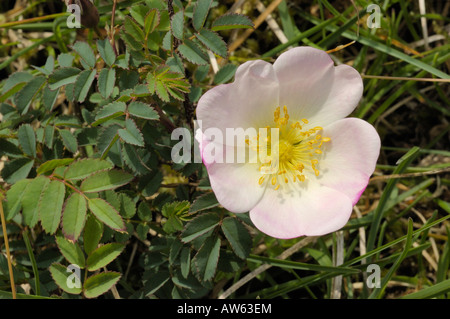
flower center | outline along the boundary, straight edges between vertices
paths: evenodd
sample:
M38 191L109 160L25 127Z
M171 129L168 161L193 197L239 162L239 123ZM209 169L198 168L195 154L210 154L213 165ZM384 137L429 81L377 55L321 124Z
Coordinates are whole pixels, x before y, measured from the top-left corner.
M274 125L265 128L278 128L279 135L278 141L272 141L269 129L268 137L261 142L258 135L258 151L265 149L267 156L264 160L261 160L260 170L263 174L258 181L261 186L265 179L269 178L271 186L276 190L280 188L281 184L287 184L290 182L302 182L314 175L318 177L320 173L318 167L322 152L321 148L323 144L332 140L328 137L322 137L318 132L322 130L322 127L317 127L306 129L302 128L309 123L307 119L301 119L301 121L296 121L290 120L286 105L283 108L283 116L281 116L281 108L277 107L274 113Z

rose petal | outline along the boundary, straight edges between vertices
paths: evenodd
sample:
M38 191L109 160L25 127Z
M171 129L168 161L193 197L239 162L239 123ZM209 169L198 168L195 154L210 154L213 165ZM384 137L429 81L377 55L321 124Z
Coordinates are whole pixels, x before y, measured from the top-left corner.
M312 184L305 188L296 187L298 188L289 192L285 192L268 187L263 197L256 206L250 212L250 217L255 226L261 231L273 237L285 239L293 238L301 236L320 236L337 230L341 228L347 223L352 211L352 205L350 199L342 193L330 188L316 184Z
M206 92L199 101L196 112L198 120L203 132L208 128L217 128L223 132L225 137L225 128L241 128L246 129L250 127L257 129L266 126L268 120L273 119L273 113L278 103L278 82L272 64L259 60L257 61L249 61L240 66L236 72L234 83L220 85Z
M232 147L219 144L209 140L200 130L197 129L196 138L199 142L200 150L203 162L207 169L211 186L219 203L228 210L234 213L240 213L247 212L257 204L262 197L264 193L267 181L260 185L259 180L262 175L259 169L259 164L253 163L254 159L245 163L228 163L226 159L227 154L232 150L236 153L238 150ZM213 149L217 152L214 154L208 151Z
M335 67L333 62L326 52L308 47L296 47L280 55L273 65L280 84L280 104L287 106L292 119L299 120L305 118L309 121L309 126L304 127L325 126L333 121L341 119L350 114L356 107L361 97L363 88L363 82L358 72L350 66L342 65Z
M321 184L339 191L347 195L355 205L367 185L370 177L374 171L379 154L381 145L380 138L374 127L368 123L360 119L354 118L347 118L338 121L325 127L321 134L326 137L330 137L331 141L323 144L323 157L319 162L319 166L320 173L318 180Z

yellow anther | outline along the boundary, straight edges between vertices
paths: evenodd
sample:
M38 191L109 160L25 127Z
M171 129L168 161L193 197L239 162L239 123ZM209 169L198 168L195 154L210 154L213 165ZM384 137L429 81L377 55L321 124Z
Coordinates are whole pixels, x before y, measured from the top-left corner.
M266 176L261 176L259 180L259 185L262 185L264 181L265 177Z
M272 185L275 185L277 182L277 180L275 176L274 177L273 176L271 181Z
M319 172L320 174L319 170L316 169L315 171L315 175L318 176L319 176Z
M288 183L288 179L289 178L285 177L285 183Z
M322 151L320 149L316 149L314 152L317 154L322 154Z
M332 139L329 137L323 137L322 140L324 142L328 142Z
M275 190L278 190L280 188L280 184L278 184L275 188Z
M302 121L303 123L307 124L310 122L306 119L302 119Z

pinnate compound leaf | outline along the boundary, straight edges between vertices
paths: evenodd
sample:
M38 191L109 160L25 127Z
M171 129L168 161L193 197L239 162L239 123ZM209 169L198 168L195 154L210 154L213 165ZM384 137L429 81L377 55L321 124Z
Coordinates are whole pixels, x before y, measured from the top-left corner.
M57 69L50 75L48 79L49 87L51 90L55 90L65 85L67 85L75 82L78 76L78 75L81 71L80 69L71 67L67 67L65 68L61 68Z
M24 196L26 188L28 187L31 181L30 179L23 179L12 185L10 189L6 192L6 201L4 202L5 218L7 221L11 219L21 210L22 206L22 200Z
M50 181L47 177L41 176L31 180L28 186L25 190L23 195L22 204L23 209L22 212L25 224L31 227L34 227L38 221L39 217L38 207L40 198L42 193L47 188Z
M62 218L62 230L66 238L73 242L77 241L80 235L85 223L87 210L87 202L83 195L79 193L75 192L68 197L66 201L63 209Z
M118 170L109 170L107 171L101 171L92 175L91 175L84 180L80 188L82 192L89 193L102 192L100 191L111 190L123 186L130 182L134 177L134 176L126 172Z
M74 90L73 94L75 99L79 102L84 102L90 89L93 82L96 76L97 72L94 68L93 70L86 70L81 72L78 76L75 82L74 86Z
M252 245L252 240L251 236L248 231L245 227L237 218L227 217L222 222L221 228L225 236L229 242L232 248L236 255L242 259L247 258L250 252Z
M42 226L47 233L51 234L55 233L59 225L61 220L62 208L64 203L65 191L65 185L59 181L55 180L50 182L43 192L40 199L39 206L39 214Z
M70 165L66 170L64 175L65 179L74 180L80 180L84 179L93 174L105 170L113 169L113 166L109 161L91 158L88 159L83 159L75 162Z
M107 69L102 69L99 74L98 81L98 87L99 91L103 98L107 99L108 98L109 98L113 91L115 83L116 78L116 74L115 69L111 68Z
M81 41L77 41L73 46L72 48L78 53L83 60L90 68L94 68L96 64L96 59L94 53L92 49L89 45L88 43Z
M58 235L54 238L56 238L56 242L59 249L61 253L66 259L69 263L77 265L81 269L85 267L85 259L84 254L78 244L73 242L69 241L62 236Z
M195 35L206 47L214 53L222 57L226 58L227 56L227 46L226 44L220 36L216 33L212 31L206 29L202 29L200 32Z
M193 16L193 24L194 28L198 31L202 28L205 22L208 15L208 13L212 3L212 0L198 0L195 5L194 7Z
M122 140L127 143L139 146L144 146L144 139L142 134L139 129L135 123L132 119L127 119L125 123L125 128L121 129L118 130L118 133Z
M155 120L159 119L159 116L156 110L149 105L141 102L139 102L134 101L129 104L128 108L128 112L133 116L149 120Z
M79 286L77 285L77 281L75 277L77 273L74 273L61 264L57 263L53 263L49 269L51 275L56 284L64 291L70 294L80 294L82 291L81 282L81 278L77 278ZM70 283L70 288L68 284L68 283Z
M116 284L119 280L121 276L121 274L117 272L103 272L98 274L97 274L87 278L83 286L83 291L86 298L95 298L105 293L112 288L112 286Z
M125 232L126 230L125 224L120 215L118 211L111 205L104 200L99 198L88 199L88 205L90 210L97 218L99 220L112 229L121 232Z
M115 62L116 60L116 56L113 48L107 37L105 39L97 41L97 47L100 55L107 65L111 67Z
M196 277L201 281L208 281L212 279L216 271L220 253L220 238L212 237L208 237L197 253L192 260L192 264L194 265Z
M198 216L193 219L187 224L185 229L181 235L181 240L185 243L189 242L202 235L208 232L218 226L220 221L218 214L214 213L207 213L202 215Z
M24 124L19 127L17 134L19 142L20 145L25 154L26 154L32 157L36 157L36 138L35 133L32 127L28 124Z
M86 268L90 271L95 271L107 265L119 256L122 252L125 246L120 243L108 243L98 248L91 252L88 258L87 257Z
M212 24L211 30L214 31L233 29L242 28L254 28L254 24L253 23L249 18L243 15L234 13L232 14L227 14L220 17L215 20Z

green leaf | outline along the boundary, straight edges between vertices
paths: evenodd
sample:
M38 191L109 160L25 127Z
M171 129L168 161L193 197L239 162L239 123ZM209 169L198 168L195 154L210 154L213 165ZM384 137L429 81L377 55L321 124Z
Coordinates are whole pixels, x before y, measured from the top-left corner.
M156 92L157 94L160 99L166 102L168 102L170 99L167 89L162 82L158 81L157 83L156 81Z
M203 29L198 33L194 35L210 50L214 53L222 57L226 58L227 56L227 46L225 42L223 40L218 34L212 31L205 29Z
M36 157L36 138L35 133L32 127L28 124L24 124L19 127L17 134L19 142L20 145L25 154L26 154L32 157Z
M112 147L118 143L117 141L119 138L117 132L121 127L116 124L105 127L101 132L100 132L97 146L100 153L102 159L105 159L108 154L108 153Z
M181 235L181 240L185 243L189 242L202 235L208 232L218 226L220 221L218 214L214 213L207 213L202 215L198 216L193 219L187 224L185 229Z
M73 273L64 266L58 263L53 263L49 269L51 275L56 284L64 291L70 294L79 294L82 292L81 283L81 278L78 278L78 282L80 283L79 288L72 280L77 273ZM71 282L71 287L68 286L68 282Z
M105 293L112 288L112 286L116 284L119 280L122 274L115 272L104 272L88 277L83 286L84 294L86 298L95 298Z
M133 116L149 120L158 120L159 116L157 112L150 105L140 102L139 102L134 101L129 104L128 108L128 112Z
M43 91L42 102L45 107L47 111L52 111L53 108L55 104L60 91L60 89L52 90L49 88L48 84L44 87Z
M126 172L118 170L109 170L107 171L101 171L87 177L83 182L80 187L80 191L87 193L94 193L117 188L127 184L132 180L133 180L134 176Z
M197 198L192 204L189 210L190 215L191 214L196 213L200 211L212 208L217 207L219 204L215 195L213 192L212 192L201 195Z
M85 223L87 210L87 204L86 200L82 194L75 192L69 196L65 203L62 214L62 230L66 238L73 242L77 241L80 235Z
M12 185L10 189L6 192L6 200L4 203L5 214L5 218L7 221L11 219L21 210L22 206L22 200L25 194L26 189L31 181L30 179L23 179Z
M185 29L184 22L184 11L180 10L172 16L171 23L171 29L173 36L180 40L183 40L184 34L184 27Z
M123 129L119 129L118 132L119 135L124 142L135 145L143 147L144 145L144 139L142 134L132 119L127 119L125 123L125 128Z
M211 280L214 276L216 271L220 253L220 238L208 237L197 253L192 260L192 263L195 268L195 274L197 278L201 281L207 281Z
M232 64L226 64L225 66L221 67L214 77L214 84L222 84L227 82L233 78L238 67Z
M60 136L61 136L63 143L67 150L68 150L73 153L76 153L78 149L78 143L76 138L72 133L72 132L68 130L63 129L58 131Z
M99 74L98 81L98 87L99 91L103 98L107 99L108 98L109 98L113 91L115 83L116 78L116 74L115 69L111 68L105 68L107 69L102 69Z
M162 215L168 219L163 226L163 230L168 233L172 233L177 231L181 231L183 229L183 225L182 220L186 220L187 215L189 208L190 203L187 200L182 202L172 202L164 204L162 208Z
M402 299L429 299L437 297L445 294L449 292L450 290L450 279L446 280L420 290L400 297Z
M246 29L254 28L254 24L253 23L249 18L243 15L239 14L233 14L227 14L220 17L215 20L212 25L211 30L214 31L234 29L243 28L248 28Z
M116 56L113 48L110 42L109 43L109 38L106 37L105 39L101 40L97 40L97 48L99 52L100 55L107 65L111 67L115 62L116 60Z
M39 214L42 226L47 233L51 234L55 233L59 225L61 220L61 216L62 208L64 203L65 191L65 185L61 182L55 180L50 182L43 192L40 199L39 206Z
M88 159L83 159L75 162L70 165L66 170L64 175L65 179L74 180L79 180L84 179L89 176L95 173L113 168L113 166L109 161L92 158Z
M124 21L124 27L126 32L133 37L135 41L137 41L141 43L145 41L145 35L143 31L139 26L138 24L133 21L130 17L126 17Z
M90 89L93 82L96 76L97 72L94 68L93 70L86 70L81 72L78 76L76 81L75 82L73 95L74 93L74 98L79 102L84 102Z
M87 270L91 271L95 271L107 265L119 256L122 252L125 247L125 245L118 243L108 243L98 248L91 252L86 262L86 266Z
M113 102L104 106L97 114L95 118L97 120L91 125L95 127L111 119L115 118L124 114L126 110L126 104L123 102Z
M182 276L185 278L187 278L189 274L190 270L190 248L186 247L183 247L180 254L180 264Z
M22 212L25 224L31 227L35 226L39 219L39 213L38 208L41 195L46 188L47 188L50 181L47 177L41 176L31 180L28 186L25 190L23 195L22 204L23 209Z
M127 166L135 173L139 175L143 174L147 174L151 170L143 161L138 153L136 149L133 145L124 143L121 151L122 157Z
M43 76L37 76L23 86L23 87L16 95L16 106L18 110L21 114L25 114L28 110L31 103L36 96L44 86L46 82L46 78Z
M227 217L222 222L221 228L225 236L229 242L232 248L236 255L242 259L247 258L250 253L252 246L252 240L251 236L248 231L245 227L237 218Z
M112 229L121 232L125 232L126 230L125 224L117 210L112 206L104 200L99 198L88 199L88 205L90 210L99 220Z
M85 252L89 255L96 249L102 237L103 233L103 225L93 214L89 214L86 220L86 223L84 228L83 239L84 248Z
M27 178L34 164L34 160L26 158L20 158L10 161L6 162L1 172L1 176L6 182L10 184L14 184L18 181Z
M145 32L145 37L147 38L149 34L150 34L155 31L156 27L159 25L160 19L160 15L158 10L154 8L150 10L149 10L145 18L144 26Z
M120 215L127 219L131 219L136 213L136 206L134 201L128 195L124 193L120 193L118 197L120 208Z
M60 67L63 68L72 67L73 61L75 57L72 54L68 53L63 53L59 55L58 54L57 60L59 64Z
M72 163L75 160L72 158L65 158L61 159L56 159L47 161L40 165L37 170L37 174L40 175L48 172L53 170L58 167L65 166Z
M68 84L75 83L76 79L77 79L78 75L81 71L80 69L71 67L66 67L68 68L63 68L57 69L49 76L48 81L49 87L51 90L55 90L63 86Z
M145 222L148 222L152 220L152 212L149 206L146 202L144 202L144 201L140 203L138 207L138 211L137 212L140 219Z
M93 51L87 42L77 41L72 47L80 56L83 60L90 68L94 68L96 64L96 58Z
M178 50L181 55L187 60L192 63L200 65L204 65L208 64L208 57L193 41L189 40L185 40L185 42L178 47Z
M193 14L193 24L194 28L198 31L202 28L205 22L208 15L209 10L212 4L212 0L198 0L195 5L194 7Z
M85 266L85 257L81 249L78 244L69 241L62 236L60 235L55 236L55 237L57 245L61 253L66 259L69 263L77 265L79 268L83 269Z
M165 283L169 281L171 277L169 272L167 271L161 270L163 271L159 271L157 275L151 276L149 280L145 283L145 288L146 296L152 295L162 287L163 287Z

